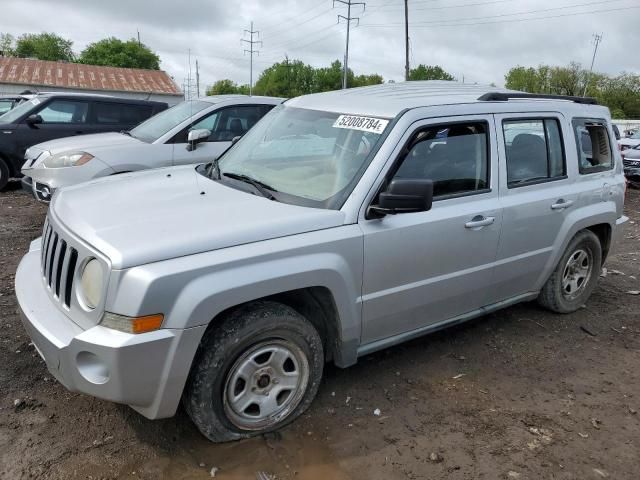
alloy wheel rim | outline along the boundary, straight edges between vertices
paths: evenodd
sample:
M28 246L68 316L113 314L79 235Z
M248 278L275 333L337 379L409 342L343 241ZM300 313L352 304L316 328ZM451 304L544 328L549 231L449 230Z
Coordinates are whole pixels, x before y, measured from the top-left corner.
M309 365L307 357L301 349L292 342L278 339L263 342L253 347L239 357L228 372L223 394L225 414L236 427L247 430L258 430L275 426L290 414L299 404L306 390L309 378Z
M562 284L562 293L565 298L569 300L575 300L585 289L592 274L593 266L593 259L591 253L583 249L578 249L572 253L567 262L563 271Z

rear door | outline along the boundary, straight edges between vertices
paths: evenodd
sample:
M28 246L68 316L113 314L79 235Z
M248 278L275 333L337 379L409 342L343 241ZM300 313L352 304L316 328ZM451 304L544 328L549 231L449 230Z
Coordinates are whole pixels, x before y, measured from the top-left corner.
M91 127L96 133L113 131L130 130L151 116L153 108L149 105L132 104L101 101L96 101L92 103L91 114Z
M426 178L434 181L434 200L432 210L425 212L388 215L380 219L368 219L361 222L364 235L363 326L362 344L366 344L440 323L476 310L483 306L489 289L501 227L501 208L499 204L497 184L497 152L493 119L490 115L468 116L426 120L416 123L398 148L396 163L387 176L386 181L396 178Z
M578 190L568 173L566 152L575 151L570 128L564 116L556 112L495 115L500 158L500 200L503 212L503 227L498 250L497 263L494 274L494 287L490 293L488 304L533 292L539 287L542 273L552 259L555 244L567 216L576 206Z
M241 106L224 107L209 114L177 134L172 141L174 145L173 160L174 165L191 164L211 161L217 158L229 148L233 139L242 136L260 120L275 105L245 105ZM206 129L212 132L207 142L201 142L194 150L187 151L187 142L188 132L197 129Z

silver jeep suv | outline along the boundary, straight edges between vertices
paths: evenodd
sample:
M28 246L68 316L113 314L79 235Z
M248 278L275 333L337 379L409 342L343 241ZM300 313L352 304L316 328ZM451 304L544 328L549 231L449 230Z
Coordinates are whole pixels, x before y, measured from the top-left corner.
M25 326L52 374L69 389L127 404L150 419L172 416L181 400L200 431L212 441L233 440L276 429L298 417L314 400L326 361L346 368L363 355L520 302L537 299L542 306L563 314L582 307L595 288L602 264L623 224L624 179L621 158L615 146L609 111L584 98L538 96L448 82L409 82L303 96L276 107L218 161L198 166L184 166L112 177L61 189L53 198L42 238L34 241L16 273L16 290Z

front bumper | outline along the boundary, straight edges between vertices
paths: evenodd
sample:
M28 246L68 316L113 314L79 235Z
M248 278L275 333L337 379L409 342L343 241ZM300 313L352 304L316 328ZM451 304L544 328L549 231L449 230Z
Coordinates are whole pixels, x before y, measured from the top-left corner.
M44 184L38 182L34 182L32 178L28 176L24 176L21 180L23 190L24 190L32 195L39 201L45 203L49 203L52 197L56 190Z
M68 389L111 401L127 404L148 418L152 419L172 416L176 411L195 351L206 327L186 329L165 329L138 335L124 333L97 325L85 330L74 323L50 298L50 294L41 277L39 245L37 240L34 247L22 260L16 273L15 288L23 324L37 350L53 376Z

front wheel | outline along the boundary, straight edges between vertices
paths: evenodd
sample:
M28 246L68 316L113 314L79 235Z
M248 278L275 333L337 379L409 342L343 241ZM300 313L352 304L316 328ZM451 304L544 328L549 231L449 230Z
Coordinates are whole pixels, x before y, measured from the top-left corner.
M582 230L572 239L554 271L543 287L537 301L546 308L559 313L570 313L575 311L585 304L595 287L601 270L602 256L602 250L600 242L597 236L589 230Z
M308 408L317 392L321 378L324 362L322 342L315 328L295 310L281 303L261 301L238 308L223 319L221 324L209 330L204 337L190 376L183 401L187 411L198 429L211 441L219 442L239 439L275 430L291 422Z

